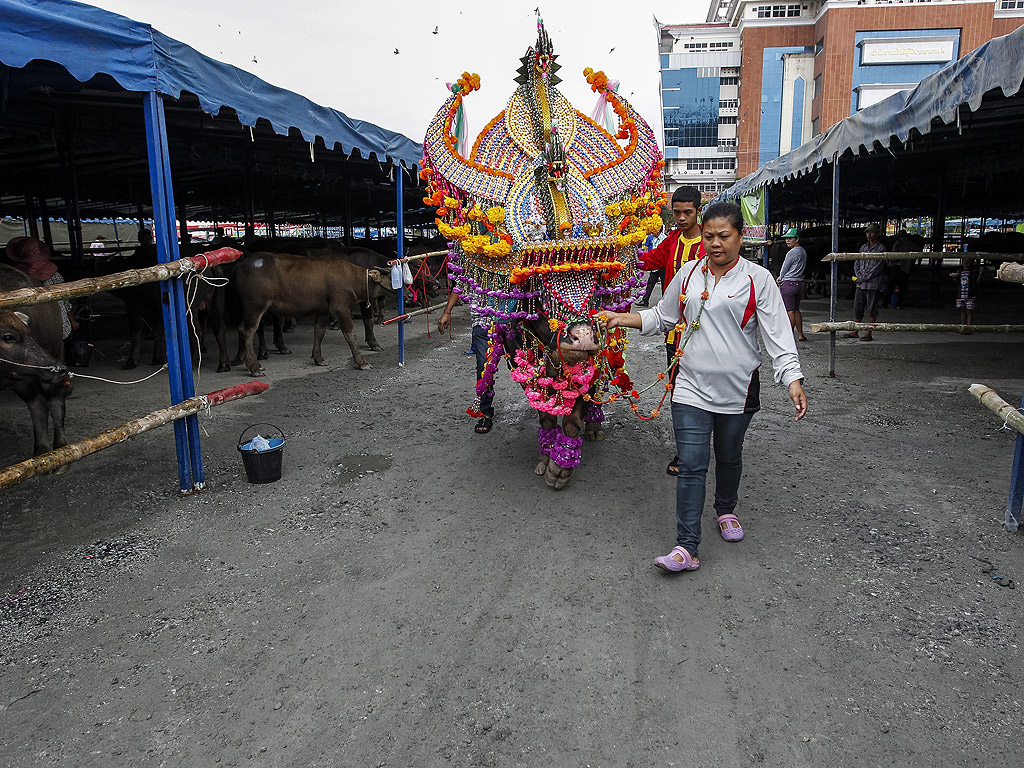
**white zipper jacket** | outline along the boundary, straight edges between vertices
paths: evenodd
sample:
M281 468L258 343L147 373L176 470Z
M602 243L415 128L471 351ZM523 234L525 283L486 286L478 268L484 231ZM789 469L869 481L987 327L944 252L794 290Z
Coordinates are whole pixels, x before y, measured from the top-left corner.
M775 381L787 386L803 378L792 330L779 288L768 270L741 257L733 267L715 283L714 275L708 269L706 287L709 295L697 329L685 331L687 340L672 394L672 402L694 406L713 413L736 414L759 411L759 373L762 352L756 335L759 327L766 348L773 361ZM680 292L685 293L685 321L688 325L697 319L706 277L701 269L708 261L703 258L683 265L666 288L660 302L654 307L639 312L642 320L641 335L652 335L666 332L680 322Z

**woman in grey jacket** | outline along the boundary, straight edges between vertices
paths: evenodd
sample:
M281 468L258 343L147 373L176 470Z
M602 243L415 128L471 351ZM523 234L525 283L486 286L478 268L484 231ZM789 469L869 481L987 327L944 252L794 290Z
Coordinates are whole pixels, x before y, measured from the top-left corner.
M762 361L757 329L773 362L774 379L788 388L797 421L806 414L807 402L802 386L803 377L789 320L776 282L767 269L739 257L743 223L740 207L724 202L706 209L703 224L704 258L685 264L666 288L659 305L638 313L608 313L608 328L627 327L640 329L643 335L655 335L676 327L678 369L672 392L672 414L680 463L676 499L676 545L669 554L655 558L655 565L668 571L696 570L712 438L716 461L715 509L721 536L727 541L740 541L745 534L734 512L737 505L744 435L754 413L760 408L758 370Z

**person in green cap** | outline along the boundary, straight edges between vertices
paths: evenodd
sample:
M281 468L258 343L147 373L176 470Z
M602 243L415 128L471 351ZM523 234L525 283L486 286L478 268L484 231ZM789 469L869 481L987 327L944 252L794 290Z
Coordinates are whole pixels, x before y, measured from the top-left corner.
M780 287L784 303L791 326L796 332L799 341L808 341L803 331L803 322L800 306L801 300L804 290L804 277L807 255L805 249L799 245L799 232L797 228L791 227L783 234L788 249L777 281Z

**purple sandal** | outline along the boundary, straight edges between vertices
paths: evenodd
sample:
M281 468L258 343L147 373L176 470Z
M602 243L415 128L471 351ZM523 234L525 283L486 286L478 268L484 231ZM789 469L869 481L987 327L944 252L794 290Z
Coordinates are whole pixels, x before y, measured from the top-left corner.
M654 564L661 569L672 572L697 570L699 567L699 561L691 556L689 552L681 546L677 546L667 555L654 558ZM679 554L682 558L682 562L676 560L672 555Z
M730 542L735 542L743 540L744 536L744 532L738 518L733 514L726 514L717 518L717 520L723 540Z

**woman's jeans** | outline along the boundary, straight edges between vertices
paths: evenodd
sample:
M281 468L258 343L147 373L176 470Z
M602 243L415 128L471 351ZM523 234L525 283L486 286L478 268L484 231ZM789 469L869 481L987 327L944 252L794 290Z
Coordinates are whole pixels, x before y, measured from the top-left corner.
M673 402L671 407L680 470L677 480L676 505L677 543L697 559L701 535L701 521L705 500L707 471L709 467L711 446L713 440L716 464L715 516L733 513L738 501L738 491L742 470L742 450L745 433L752 418L753 413L731 414L712 413L696 407Z

